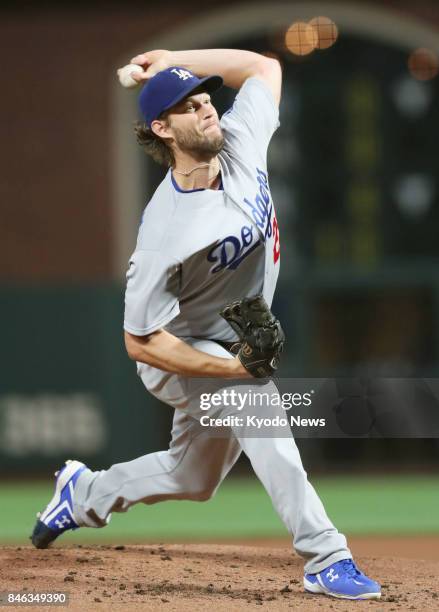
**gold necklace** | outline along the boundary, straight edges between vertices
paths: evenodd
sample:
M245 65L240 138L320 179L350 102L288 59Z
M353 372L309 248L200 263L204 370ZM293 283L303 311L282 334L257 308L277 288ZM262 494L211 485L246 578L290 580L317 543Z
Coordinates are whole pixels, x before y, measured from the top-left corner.
M189 176L194 170L206 167L210 167L211 163L204 163L199 165L198 165L193 168L187 172L179 171L175 169L172 171L174 172L184 176ZM218 164L216 172L218 173L220 169L219 164ZM209 176L208 179L210 178Z

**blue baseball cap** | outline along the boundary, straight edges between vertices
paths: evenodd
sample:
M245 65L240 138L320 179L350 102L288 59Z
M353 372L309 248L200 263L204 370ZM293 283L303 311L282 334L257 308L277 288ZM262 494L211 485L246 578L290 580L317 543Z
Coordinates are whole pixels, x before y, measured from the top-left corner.
M219 76L209 76L200 79L189 70L179 67L170 67L158 73L148 80L142 89L139 97L139 104L141 112L149 128L152 122L159 117L161 113L169 109L186 97L194 90L202 85L205 90L210 94L220 88L223 84L223 79Z

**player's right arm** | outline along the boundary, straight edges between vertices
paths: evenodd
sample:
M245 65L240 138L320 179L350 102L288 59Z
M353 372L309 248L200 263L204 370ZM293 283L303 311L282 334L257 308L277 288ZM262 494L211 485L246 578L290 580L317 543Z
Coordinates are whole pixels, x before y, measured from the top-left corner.
M181 276L180 265L170 252L169 242L164 234L162 249L152 251L140 249L135 251L130 259L125 297L125 308L124 325L126 349L131 359L165 371L195 377L241 378L248 377L248 373L243 367L238 359L216 357L196 349L164 329L180 313L179 300ZM155 224L144 221L140 241L151 242L154 237ZM146 230L145 225L152 228L151 232Z
M216 357L194 348L172 334L164 330L158 330L153 333L145 336L137 336L125 331L125 344L129 357L134 360L165 371L192 377L235 378L250 378L249 374L236 357L232 359Z

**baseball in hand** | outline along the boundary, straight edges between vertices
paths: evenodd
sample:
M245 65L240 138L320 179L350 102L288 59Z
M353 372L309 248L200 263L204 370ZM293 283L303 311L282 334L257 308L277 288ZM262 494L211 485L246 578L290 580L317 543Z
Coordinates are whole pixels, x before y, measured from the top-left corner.
M143 71L142 67L136 64L129 64L117 70L118 77L120 82L123 87L127 88L131 88L135 87L140 84L132 78L131 73L142 73Z

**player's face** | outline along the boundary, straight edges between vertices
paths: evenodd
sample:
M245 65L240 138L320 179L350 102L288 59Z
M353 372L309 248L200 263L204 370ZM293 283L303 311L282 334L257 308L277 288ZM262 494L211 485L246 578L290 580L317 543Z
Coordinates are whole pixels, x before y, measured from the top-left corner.
M174 107L168 115L169 128L176 146L181 150L187 152L192 152L196 154L211 154L215 155L221 151L224 143L224 137L220 126L217 112L211 101L210 97L208 93L198 93L188 97Z

